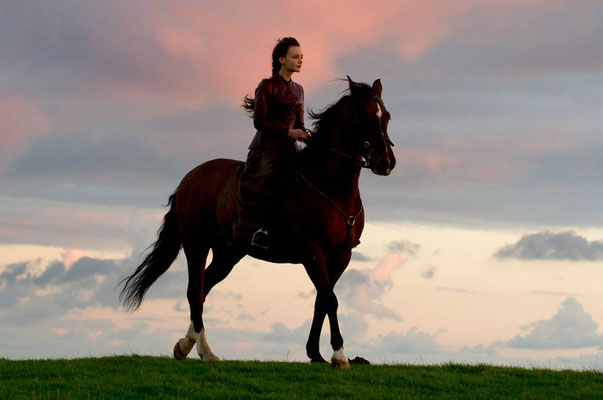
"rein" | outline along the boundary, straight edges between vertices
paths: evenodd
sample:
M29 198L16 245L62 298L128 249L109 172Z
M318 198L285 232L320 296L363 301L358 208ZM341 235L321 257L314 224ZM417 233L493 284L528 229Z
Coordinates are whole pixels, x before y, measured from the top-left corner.
M330 151L344 158L354 161L357 167L368 168L369 168L369 161L363 160L357 156L354 156L348 153L342 151L338 149L331 147L329 147L329 151Z
M352 226L354 225L357 218L363 210L363 206L361 203L360 209L356 213L356 214L352 216L348 216L329 196L322 191L316 186L300 171L297 172L305 182L313 189L330 203L346 220L348 229L348 233Z
M367 148L367 152L366 156L363 156L364 160L358 157L340 150L333 147L329 147L329 151L344 158L354 161L357 167L366 168L370 168L370 160L372 153L373 148ZM308 139L304 140L304 143L309 144L311 137L314 132L308 129L303 130L311 136Z
M341 157L354 161L357 167L366 168L372 168L371 163L372 155L374 148L368 140L364 142L365 154L361 154L361 158L357 155L353 155L332 147L329 147L329 151ZM395 146L387 134L382 132L384 139L391 147ZM307 144L309 144L310 139L314 132L309 129L304 129L305 132L309 134L309 138L303 141ZM353 116L357 119L357 113L356 106L352 103ZM378 103L383 104L383 100L375 96L371 99Z
M370 142L367 140L363 143L365 151L358 155L353 155L335 148L333 147L329 147L329 151L341 157L354 161L357 167L367 168L371 168L372 154L374 149ZM363 211L363 205L361 204L360 208L353 216L348 216L333 200L310 181L302 172L298 170L299 176L315 191L331 204L346 220L348 229L348 235L352 226L354 225L357 218ZM308 129L304 129L310 136L303 141L309 145L310 139L314 132ZM390 146L394 145L387 134L382 132L384 139ZM357 111L356 106L352 103L352 114L357 120ZM382 104L384 102L378 97L374 96L372 100Z

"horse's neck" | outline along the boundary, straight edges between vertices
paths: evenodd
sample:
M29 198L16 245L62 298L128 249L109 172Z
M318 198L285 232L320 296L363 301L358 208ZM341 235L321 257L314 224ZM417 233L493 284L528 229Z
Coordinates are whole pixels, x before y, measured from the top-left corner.
M357 165L355 161L330 150L332 149L343 153L350 154L346 149L342 149L338 144L331 141L326 141L320 144L320 148L315 149L313 156L308 159L303 168L303 172L307 173L312 182L323 191L334 198L340 198L355 202L359 195L359 190L358 186L360 173L360 169Z

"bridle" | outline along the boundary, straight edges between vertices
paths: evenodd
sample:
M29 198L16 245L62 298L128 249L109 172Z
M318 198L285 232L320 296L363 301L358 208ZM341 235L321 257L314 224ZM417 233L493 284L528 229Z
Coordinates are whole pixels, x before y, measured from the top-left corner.
M364 140L360 153L354 155L332 147L329 147L329 151L341 157L354 161L357 167L371 169L373 166L373 161L374 145L368 140ZM393 147L394 145L386 132L381 132L381 135L386 143ZM352 102L353 115L356 120L358 120L358 113L355 104ZM375 96L370 99L378 103L383 104L383 100ZM307 129L305 131L311 135L314 133Z
M369 140L364 140L360 154L354 155L329 146L329 151L341 157L354 161L358 167L365 168L372 168L374 147ZM357 218L363 211L363 206L361 205L358 211L353 215L348 215L326 194L315 185L300 171L298 171L299 176L315 191L332 205L345 219L347 223L348 235ZM394 145L387 133L381 132L381 135L388 144L393 147ZM310 136L304 141L307 145L310 140L313 133L310 129L304 129ZM357 111L356 106L352 103L353 114L355 119L358 120ZM371 98L378 103L383 104L383 101L379 98L375 96Z

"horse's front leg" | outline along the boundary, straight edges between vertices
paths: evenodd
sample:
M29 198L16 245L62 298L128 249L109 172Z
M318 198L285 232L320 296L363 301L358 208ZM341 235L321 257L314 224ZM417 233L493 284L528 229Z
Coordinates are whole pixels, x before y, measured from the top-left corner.
M312 363L325 363L327 362L320 353L319 344L323 323L326 316L326 311L322 305L317 293L315 302L313 318L309 336L306 346L306 352Z
M331 345L334 352L331 358L331 363L339 368L346 369L350 369L349 360L343 350L343 338L341 334L337 315L338 305L338 301L333 290L336 283L349 264L351 257L351 250L338 254L332 254L326 261L326 265L331 285L331 290L332 296L327 307L331 334Z
M332 364L337 368L346 369L350 368L348 360L343 350L343 339L340 332L337 317L337 312L338 304L336 296L333 290L334 283L340 276L341 272L333 274L334 281L332 281L328 270L323 252L318 246L314 245L309 247L311 258L304 263L305 268L317 291L313 321L308 341L306 346L307 354L313 362L325 362L319 351L319 343L320 335L325 316L328 314L331 328L331 343L334 353L331 359Z

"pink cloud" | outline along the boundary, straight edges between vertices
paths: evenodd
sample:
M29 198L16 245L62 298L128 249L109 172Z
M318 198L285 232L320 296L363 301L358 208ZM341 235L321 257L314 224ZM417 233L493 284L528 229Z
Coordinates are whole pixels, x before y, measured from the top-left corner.
M158 28L157 38L163 49L173 56L202 56L207 54L205 52L206 48L203 38L196 32L192 29L164 26Z
M86 329L87 337L93 340L94 340L100 337L103 333L102 331L98 330L96 330Z
M69 331L68 329L60 328L56 328L54 331L57 336L63 336L70 332Z
M115 80L107 85L103 82L102 91L112 97L133 99L141 102L162 101L168 107L196 108L210 101L222 101L238 105L243 95L253 92L259 80L270 74L270 54L276 38L289 35L297 37L302 44L306 61L301 74L295 77L309 92L328 81L343 76L348 72L336 70L335 62L339 56L356 52L365 45L396 49L407 59L416 60L459 29L467 29L475 15L496 19L503 15L507 17L515 15L525 9L552 7L563 3L538 0L485 2L477 0L454 0L445 2L424 0L389 0L368 3L360 0L323 2L318 0L291 2L265 1L261 7L254 3L231 0L207 3L176 0L167 4L162 2L150 3L138 13L137 18L125 20L129 27L124 33L129 36L116 43L104 43L102 37L92 41L112 50L105 54L107 64L123 66ZM109 13L122 13L123 9L116 7ZM103 30L95 30L91 34L104 36Z
M66 250L62 253L63 263L66 269L70 269L73 264L80 259L86 255L84 251L83 250L75 249L64 249Z
M393 271L403 266L406 262L406 258L401 256L397 254L391 253L386 256L375 268L375 269L371 271L369 276L372 281L384 282L390 280Z

